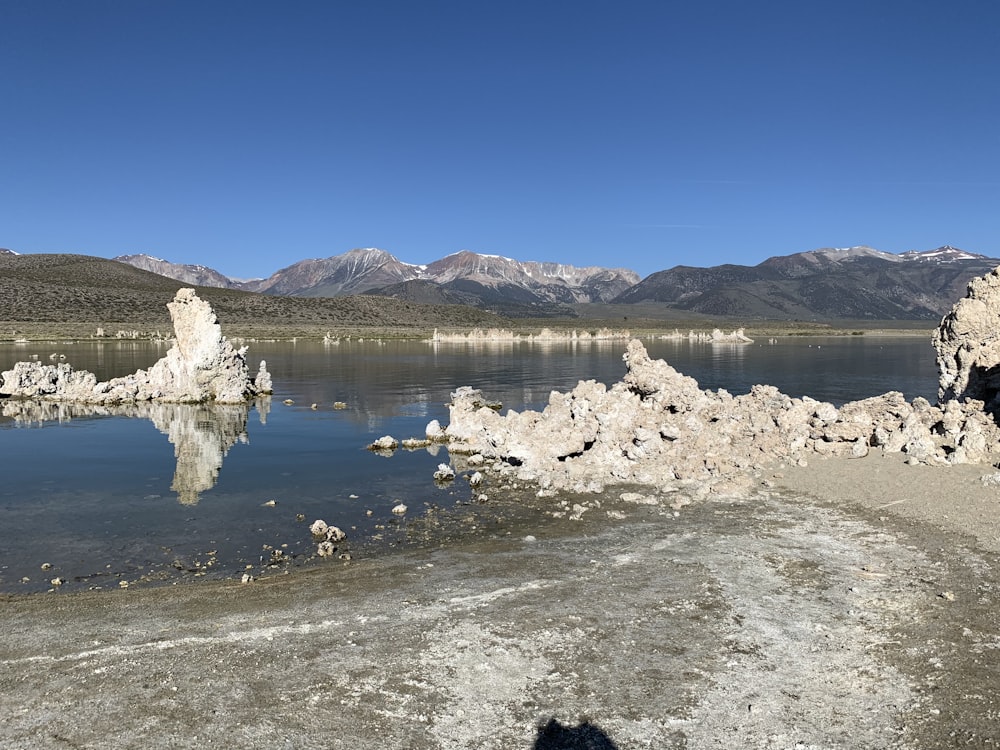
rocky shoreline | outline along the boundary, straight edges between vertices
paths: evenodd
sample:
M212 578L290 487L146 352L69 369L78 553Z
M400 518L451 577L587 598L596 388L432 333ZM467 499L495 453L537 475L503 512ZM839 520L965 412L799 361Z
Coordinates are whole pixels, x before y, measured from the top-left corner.
M768 468L782 462L803 465L817 457L864 457L873 449L885 454L904 453L908 463L929 465L988 464L1000 458L1000 431L996 417L1000 402L1000 269L970 283L968 293L944 318L933 337L940 374L939 402L935 405L922 397L909 402L898 391L837 406L806 397L794 399L767 385L755 385L748 394L735 396L722 389L709 392L662 360L652 360L639 340L631 340L624 355L627 371L621 381L609 387L595 381L582 381L569 393L553 392L545 410L501 413L487 405L483 393L464 386L453 393L446 435L451 454L470 456L474 467L486 466L500 476L537 484L543 492L565 491L599 493L612 484L642 485L662 497L683 488L698 496L736 492L750 488Z

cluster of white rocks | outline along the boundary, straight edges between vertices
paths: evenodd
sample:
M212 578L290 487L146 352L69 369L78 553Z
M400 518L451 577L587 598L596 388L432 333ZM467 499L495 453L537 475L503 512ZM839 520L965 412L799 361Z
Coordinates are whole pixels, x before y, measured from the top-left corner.
M164 357L147 370L140 370L130 375L102 382L91 372L75 370L68 364L43 365L36 361L17 362L11 370L0 373L0 397L22 398L93 404L117 404L147 401L241 403L272 391L271 377L263 360L256 375L251 378L246 361L246 347L236 350L224 336L210 305L198 297L193 289L184 288L178 291L173 301L168 305L175 333L175 341Z
M709 392L662 360L652 360L640 342L631 340L624 355L627 371L623 379L609 388L595 381L582 381L569 393L553 392L544 411L508 411L504 416L485 406L481 392L464 386L453 393L447 434L451 453L470 454L489 462L494 470L538 485L544 490L599 492L611 484L637 484L668 492L685 486L697 491L732 491L745 487L778 462L803 463L816 456L866 456L870 450L905 453L910 463L939 465L993 461L1000 453L1000 430L993 415L996 410L1000 365L1000 269L970 284L969 298L958 303L934 336L940 367L940 400L937 406L920 397L909 403L899 391L837 406L806 397L793 399L772 386L755 385L748 394L735 396L723 390Z
M619 330L604 328L593 331L554 331L545 327L538 334L522 334L506 329L491 329L485 330L477 328L465 333L446 333L435 330L430 340L433 343L508 343L512 342L545 343L592 341L614 341L629 340L633 337L629 330ZM673 340L686 340L699 343L725 343L748 344L754 341L745 335L745 330L741 328L728 333L716 328L712 332L698 331L690 331L683 333L676 329L670 333L660 335L655 338Z
M691 331L685 334L676 329L672 333L659 336L658 339L673 340L686 340L699 343L724 343L747 344L754 343L753 339L746 336L743 328L737 329L729 333L725 333L716 327L711 333Z
M627 330L616 330L604 328L593 331L554 331L545 327L538 334L520 334L510 330L493 328L486 330L477 328L465 333L444 333L435 329L430 341L434 343L469 343L512 342L540 343L586 341L626 340L631 338L631 333Z

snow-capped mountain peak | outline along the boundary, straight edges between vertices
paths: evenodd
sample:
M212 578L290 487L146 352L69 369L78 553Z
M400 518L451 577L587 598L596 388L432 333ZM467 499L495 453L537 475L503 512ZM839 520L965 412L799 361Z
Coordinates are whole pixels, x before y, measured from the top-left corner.
M143 253L118 256L112 259L140 269L148 271L192 285L231 288L238 286L238 283L215 270L202 265L184 264L177 264Z
M899 254L904 260L928 263L950 263L967 260L978 260L983 259L987 256L967 252L949 245L945 245L933 250L925 251L918 251L912 250Z

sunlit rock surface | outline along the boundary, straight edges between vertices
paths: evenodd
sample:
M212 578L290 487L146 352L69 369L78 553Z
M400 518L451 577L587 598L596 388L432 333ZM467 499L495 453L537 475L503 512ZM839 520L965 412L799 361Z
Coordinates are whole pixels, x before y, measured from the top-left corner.
M939 397L942 402L957 399L962 401L975 400L982 401L990 412L996 412L1000 406L997 396L1000 391L1000 267L987 275L970 280L966 297L956 303L942 321L933 338L939 372Z
M225 337L209 304L197 297L193 289L180 289L168 307L175 331L175 342L164 357L147 370L100 383L92 372L74 370L68 363L44 365L36 361L17 362L11 370L0 373L0 396L95 404L116 404L147 401L241 403L271 391L271 379L263 361L255 378L250 377L246 360L246 347L236 351Z

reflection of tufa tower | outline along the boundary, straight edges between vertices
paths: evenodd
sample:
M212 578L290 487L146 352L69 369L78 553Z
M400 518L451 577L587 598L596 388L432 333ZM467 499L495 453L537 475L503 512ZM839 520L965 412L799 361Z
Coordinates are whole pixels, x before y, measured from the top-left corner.
M249 409L249 404L213 405L195 404L151 404L149 416L159 431L165 434L173 445L177 463L171 489L177 492L179 502L188 506L198 503L200 493L209 490L216 484L223 461L229 449L236 441L247 442L246 426Z
M200 493L215 487L225 456L236 441L249 442L246 430L250 404L186 404L146 402L108 406L102 405L23 400L0 400L0 418L10 419L22 424L41 424L47 421L67 422L77 418L113 416L150 419L154 425L175 447L176 467L171 489L178 493L178 502L187 505L197 504ZM266 424L271 398L263 395L253 402L261 424Z

